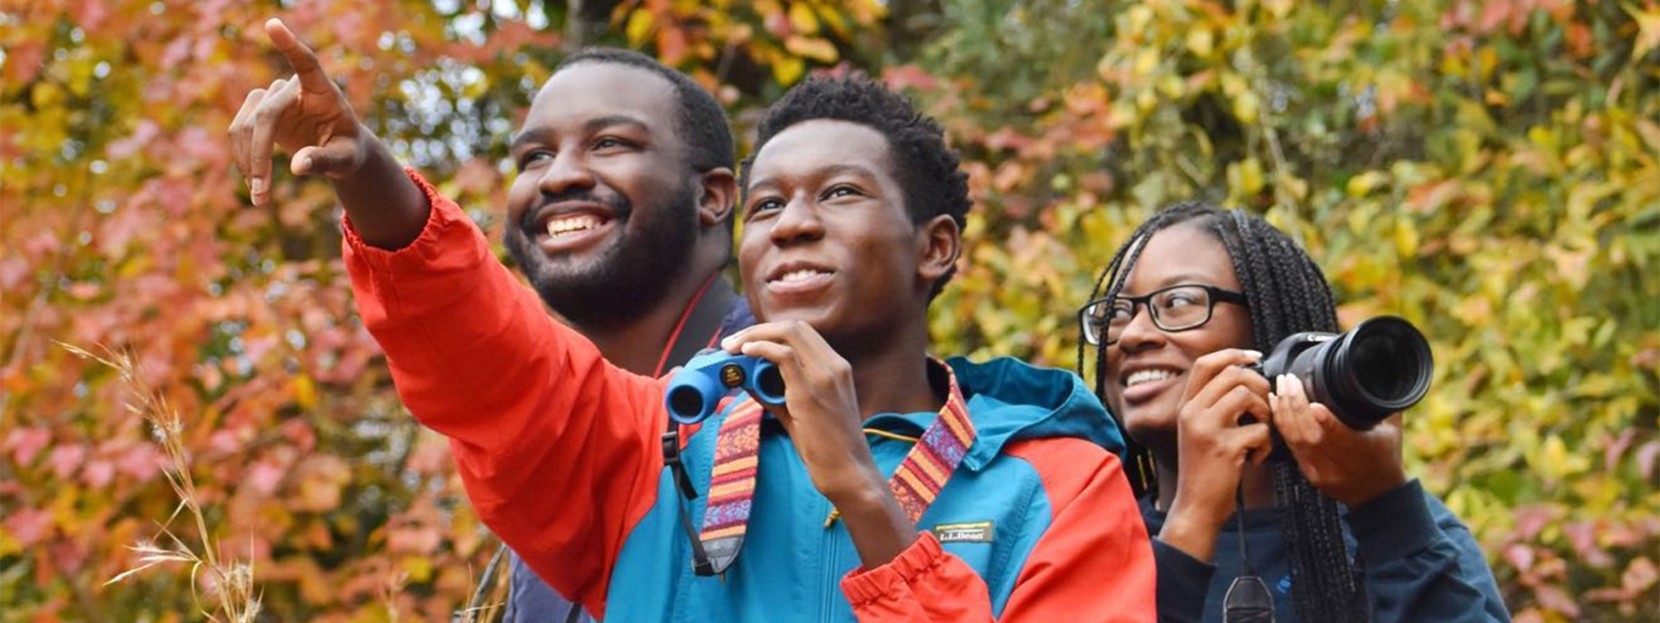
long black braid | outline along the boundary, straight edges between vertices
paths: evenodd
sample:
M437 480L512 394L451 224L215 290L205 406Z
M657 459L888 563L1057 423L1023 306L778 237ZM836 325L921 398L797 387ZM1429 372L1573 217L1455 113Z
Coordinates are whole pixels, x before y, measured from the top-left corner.
M1266 354L1288 335L1304 331L1337 332L1338 324L1334 299L1323 273L1303 249L1289 237L1259 217L1237 210L1225 211L1201 202L1181 202L1160 211L1135 230L1099 275L1090 299L1118 296L1148 240L1160 230L1181 223L1193 223L1219 240L1226 248L1246 296L1253 327L1253 348ZM1289 545L1293 583L1292 598L1300 620L1311 623L1367 621L1371 617L1361 571L1348 558L1338 504L1318 492L1290 460L1274 463L1272 472L1282 531ZM1128 439L1130 481L1137 496L1157 492L1156 469L1150 449ZM1105 340L1095 347L1095 384L1097 396L1105 400ZM1077 358L1079 371L1084 369L1086 346L1080 341Z

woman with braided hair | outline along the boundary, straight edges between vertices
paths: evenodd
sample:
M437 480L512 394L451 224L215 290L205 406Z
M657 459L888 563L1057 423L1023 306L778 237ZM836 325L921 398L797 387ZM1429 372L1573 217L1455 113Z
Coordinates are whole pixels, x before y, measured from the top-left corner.
M1333 296L1318 266L1290 238L1256 215L1184 202L1160 212L1137 229L1102 272L1090 302L1081 310L1080 370L1088 353L1095 355L1096 391L1133 437L1129 469L1154 545L1158 569L1158 608L1161 621L1439 622L1509 620L1491 574L1469 530L1440 502L1407 477L1402 461L1399 413L1368 431L1349 430L1325 406L1312 402L1295 376L1269 379L1249 367L1285 337L1302 331L1339 331ZM1275 432L1289 452L1273 453Z

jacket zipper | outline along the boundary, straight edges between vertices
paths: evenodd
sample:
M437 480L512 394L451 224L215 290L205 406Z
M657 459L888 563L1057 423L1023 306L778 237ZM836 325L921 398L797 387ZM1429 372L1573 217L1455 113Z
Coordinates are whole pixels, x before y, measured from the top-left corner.
M832 621L833 599L840 593L836 589L836 571L839 567L837 559L838 541L835 535L835 526L831 525L825 528L823 535L825 541L824 554L825 563L820 591L821 611L819 620L828 623ZM826 501L825 515L829 513L833 507Z

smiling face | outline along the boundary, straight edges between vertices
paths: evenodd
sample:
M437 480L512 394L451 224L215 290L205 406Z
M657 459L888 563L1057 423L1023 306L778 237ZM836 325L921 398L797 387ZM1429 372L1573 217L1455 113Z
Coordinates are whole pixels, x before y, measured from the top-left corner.
M868 343L892 337L888 334L925 313L930 288L955 258L957 239L954 224L943 239L934 221L919 227L906 209L888 140L869 126L839 120L817 119L792 125L766 142L754 160L741 212L744 223L739 255L744 284L756 316L764 321L799 320L808 322L841 352L855 340Z
M1246 306L1217 302L1209 322L1197 328L1170 334L1155 327L1145 306L1139 309L1116 343L1106 347L1104 396L1109 407L1125 424L1132 437L1159 452L1174 453L1177 416L1190 369L1197 358L1225 348L1251 348L1252 326ZM1192 221L1159 230L1148 241L1119 295L1136 297L1171 285L1186 284L1210 285L1237 292L1242 289L1224 244Z
M627 322L643 312L687 266L700 229L697 207L699 185L676 127L678 99L671 83L647 70L614 63L590 62L569 66L553 76L537 96L511 149L520 173L509 192L505 245L547 304L577 324L614 324Z

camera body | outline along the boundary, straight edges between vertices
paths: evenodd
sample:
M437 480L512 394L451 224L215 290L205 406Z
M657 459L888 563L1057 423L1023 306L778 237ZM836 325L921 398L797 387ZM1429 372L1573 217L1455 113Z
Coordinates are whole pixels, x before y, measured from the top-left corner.
M713 415L721 399L734 389L744 388L763 404L775 406L785 404L785 387L781 374L775 364L767 360L748 356L731 354L717 349L705 349L696 355L670 379L665 396L665 402L670 418L681 424L695 424Z
M1325 405L1348 427L1358 430L1369 430L1384 419L1419 402L1429 389L1433 372L1433 360L1427 341L1419 330L1406 320L1393 316L1379 316L1364 321L1346 333L1303 332L1286 337L1252 369L1271 379L1282 374L1291 374L1300 380L1311 400Z

